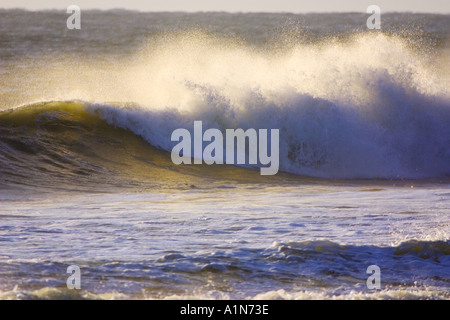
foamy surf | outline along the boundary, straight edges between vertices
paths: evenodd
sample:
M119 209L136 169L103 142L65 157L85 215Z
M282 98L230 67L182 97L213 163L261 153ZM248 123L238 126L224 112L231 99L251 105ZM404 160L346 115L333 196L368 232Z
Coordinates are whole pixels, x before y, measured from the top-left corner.
M424 289L387 289L380 292L368 293L353 292L343 295L334 292L326 293L317 293L309 291L287 292L285 290L269 291L244 300L449 300L448 290L440 290L432 288ZM120 293L114 292L106 293L97 295L92 293L86 292L81 293L72 291L65 289L46 288L33 291L21 291L16 289L8 292L0 292L0 299L5 300L106 300L130 300L134 299L147 300L155 300L155 298L143 296L132 297ZM202 294L173 295L157 299L158 300L218 300L229 300L229 296L225 294L217 295L216 291Z

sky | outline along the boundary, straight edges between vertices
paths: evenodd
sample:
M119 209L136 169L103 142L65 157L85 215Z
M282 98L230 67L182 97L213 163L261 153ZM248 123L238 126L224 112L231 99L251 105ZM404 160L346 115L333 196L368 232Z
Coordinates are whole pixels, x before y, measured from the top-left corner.
M100 9L104 10L108 9L119 8L143 11L186 11L190 12L207 11L250 12L291 12L295 13L314 12L364 12L368 6L374 4L379 6L382 12L397 11L443 13L450 13L450 0L343 0L339 1L333 0L311 0L307 1L299 0L124 0L73 0L69 1L63 0L1 0L0 4L0 8L24 8L30 10L53 9L65 9L71 4L77 5L82 9Z

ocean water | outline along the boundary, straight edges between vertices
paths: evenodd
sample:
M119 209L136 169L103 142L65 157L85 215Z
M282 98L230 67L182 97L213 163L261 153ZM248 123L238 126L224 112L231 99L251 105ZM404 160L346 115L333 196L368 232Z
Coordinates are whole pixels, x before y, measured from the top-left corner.
M66 29L67 14L62 11L32 12L0 9L0 299L394 299L450 299L450 15L398 13L382 14L382 30L367 30L366 13L318 14L143 13L128 11L82 11L81 31ZM179 127L192 131L195 120L201 120L205 128L280 129L280 172L273 176L261 176L258 167L242 165L174 165L171 160L171 132ZM69 290L66 285L68 266L80 266L81 290ZM368 288L368 266L380 267L380 289Z

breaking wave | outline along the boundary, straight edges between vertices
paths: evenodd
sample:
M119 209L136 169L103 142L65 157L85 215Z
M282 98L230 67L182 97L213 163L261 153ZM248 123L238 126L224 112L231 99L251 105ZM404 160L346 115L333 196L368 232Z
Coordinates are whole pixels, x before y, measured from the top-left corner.
M228 128L280 129L280 170L298 175L333 179L384 178L442 178L450 176L450 97L444 81L425 59L400 38L381 34L376 35L358 34L346 40L332 39L327 43L301 44L265 51L226 39L218 39L200 32L167 36L141 49L136 56L120 59L113 65L102 61L94 64L79 62L76 66L50 67L35 73L46 83L30 90L39 90L32 99L52 102L51 112L38 103L43 114L59 117L71 100L82 100L77 108L104 121L115 127L127 130L141 137L152 146L170 152L174 144L170 139L172 131L177 128L185 128L193 132L193 120L203 120L204 129L217 128L223 131ZM1 113L2 125L8 127L7 121L18 121L32 106L28 106ZM82 126L88 128L90 124L86 115L76 120ZM19 138L2 135L2 143ZM31 138L23 134L21 144ZM42 121L45 116L36 114L36 120ZM57 127L63 122L51 124Z

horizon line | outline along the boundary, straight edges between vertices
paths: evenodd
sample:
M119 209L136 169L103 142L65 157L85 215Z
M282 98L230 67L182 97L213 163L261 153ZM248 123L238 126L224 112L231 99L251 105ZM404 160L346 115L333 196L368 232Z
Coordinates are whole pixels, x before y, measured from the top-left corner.
M273 14L349 14L347 13L369 14L364 11L245 11L223 10L199 10L195 11L177 10L147 10L124 8L88 8L84 9L80 7L82 10L97 11L124 11L144 13L210 13L251 14L251 13L258 14L264 13ZM65 9L59 8L48 8L32 9L20 7L14 7L8 8L0 7L0 10L18 10L32 12L59 11L65 11ZM411 10L407 11L389 10L383 11L382 9L381 13L398 13L421 14L434 14L449 15L450 11L446 12L428 11L417 11Z

